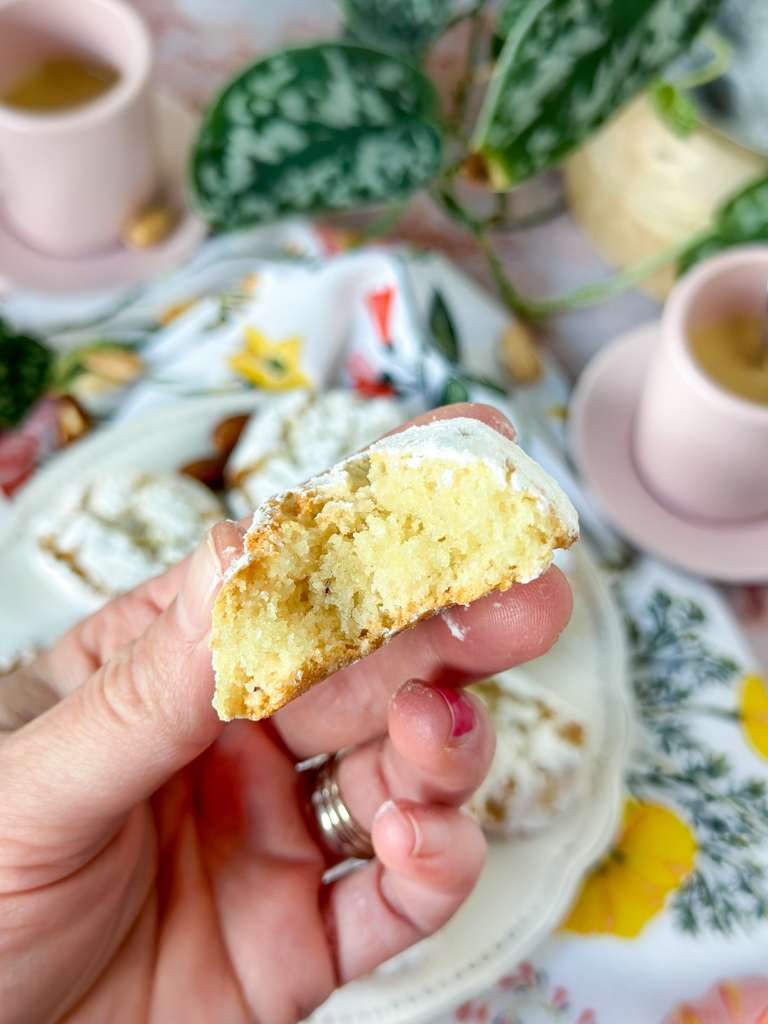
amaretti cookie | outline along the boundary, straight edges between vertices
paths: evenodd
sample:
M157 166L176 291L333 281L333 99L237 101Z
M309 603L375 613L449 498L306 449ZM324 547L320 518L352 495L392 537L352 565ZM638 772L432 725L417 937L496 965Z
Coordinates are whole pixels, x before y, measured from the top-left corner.
M303 482L374 441L410 418L404 405L399 399L387 398L362 399L348 390L339 389L317 394L299 391L276 397L252 414L227 464L225 476L229 488L228 501L235 515L242 517L254 512L265 500Z
M515 444L478 419L454 418L414 427L384 439L300 487L266 502L257 512L245 539L245 554L228 575L215 604L211 639L216 677L214 705L221 718L263 718L332 673L374 651L398 633L448 605L469 603L489 592L533 579L549 567L555 547L568 547L579 536L576 512L557 484Z
M97 607L171 567L183 558L195 547L207 530L224 517L224 509L214 494L202 484L186 476L130 472L102 472L63 492L59 504L33 522L31 532L38 561L56 580L91 607Z
M548 826L573 805L584 791L590 760L587 729L582 716L566 702L550 693L519 670L513 670L467 688L484 702L495 726L497 741L494 759L489 774L466 807L488 834L504 837L536 832Z

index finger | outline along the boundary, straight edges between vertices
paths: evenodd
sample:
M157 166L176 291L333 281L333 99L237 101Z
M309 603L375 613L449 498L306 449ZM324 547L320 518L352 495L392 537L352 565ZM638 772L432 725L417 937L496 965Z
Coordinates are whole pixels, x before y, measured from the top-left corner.
M571 614L572 598L567 579L555 566L530 583L513 585L508 591L492 593L464 608L454 607L402 633L373 654L326 679L275 713L272 720L286 745L299 760L366 742L386 732L387 710L391 696L407 679L416 678L429 682L446 681L463 684L515 666L546 653L564 629Z

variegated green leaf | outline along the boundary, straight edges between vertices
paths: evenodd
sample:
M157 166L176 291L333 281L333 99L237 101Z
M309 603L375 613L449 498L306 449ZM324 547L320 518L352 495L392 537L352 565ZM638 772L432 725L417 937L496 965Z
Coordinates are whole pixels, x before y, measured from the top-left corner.
M768 243L768 176L752 183L730 199L721 207L713 222L711 235L698 243L685 253L678 265L678 273L683 273L697 262L732 246L753 243Z
M511 27L493 75L474 136L473 148L485 156L494 185L501 189L528 178L562 160L689 45L707 19L713 14L721 0L530 0L523 11L513 4Z
M356 37L365 44L399 53L415 52L425 48L444 31L448 21L453 0L338 0L348 26Z
M227 86L206 114L193 153L191 169L192 196L197 209L214 227L229 230L291 214L333 210L405 197L429 181L440 166L441 138L436 122L437 102L432 84L413 66L395 57L357 46L331 43L277 53L249 67Z

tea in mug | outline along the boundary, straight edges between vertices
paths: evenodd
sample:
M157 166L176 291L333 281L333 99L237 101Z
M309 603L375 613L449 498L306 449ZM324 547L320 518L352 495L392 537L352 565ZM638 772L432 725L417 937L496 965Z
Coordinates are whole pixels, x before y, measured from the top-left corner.
M36 114L57 113L71 110L92 102L108 92L120 78L119 72L99 60L83 55L48 57L26 68L8 84L0 90L0 103L17 110Z
M689 332L689 343L692 354L700 366L710 378L733 394L759 404L768 404L768 347L761 343L765 321L759 318L744 316L731 316L726 318L694 326Z

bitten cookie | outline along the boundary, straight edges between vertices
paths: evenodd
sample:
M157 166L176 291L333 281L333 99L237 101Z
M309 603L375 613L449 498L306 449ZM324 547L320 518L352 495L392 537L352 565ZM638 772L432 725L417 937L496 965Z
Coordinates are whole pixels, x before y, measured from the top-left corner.
M229 573L215 603L211 641L217 680L214 705L221 718L263 718L332 673L374 651L398 633L448 605L469 603L489 592L534 579L550 565L555 547L568 548L578 537L577 513L556 483L514 443L477 419L455 418L413 427L380 441L304 485L266 502L257 512L245 539L245 554Z

